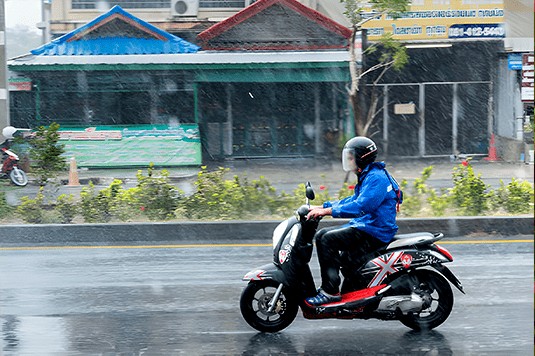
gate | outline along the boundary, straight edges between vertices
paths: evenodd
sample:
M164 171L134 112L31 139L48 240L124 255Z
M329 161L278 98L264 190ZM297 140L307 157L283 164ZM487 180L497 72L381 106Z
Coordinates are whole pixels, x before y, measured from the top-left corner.
M442 82L383 84L383 116L382 120L384 149L388 155L403 157L421 157L444 156L463 154L474 155L485 154L488 147L488 140L492 127L492 83L487 81L477 82ZM395 113L395 104L414 104L414 112Z

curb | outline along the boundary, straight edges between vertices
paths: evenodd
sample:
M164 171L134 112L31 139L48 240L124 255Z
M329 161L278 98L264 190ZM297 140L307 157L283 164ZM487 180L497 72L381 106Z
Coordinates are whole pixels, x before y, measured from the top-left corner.
M206 242L215 243L253 241L262 241L271 242L272 232L280 221L233 221L215 222L211 221L191 222L180 222L101 224L75 224L71 225L53 224L27 225L8 225L0 226L0 246L27 245L53 245L86 244L109 245L120 244L195 243ZM512 236L517 235L534 235L534 219L531 215L516 217L466 217L444 218L398 218L399 234L423 231L436 232L443 232L446 238L453 238L475 234ZM320 223L320 227L339 225L348 221L344 219L326 219Z

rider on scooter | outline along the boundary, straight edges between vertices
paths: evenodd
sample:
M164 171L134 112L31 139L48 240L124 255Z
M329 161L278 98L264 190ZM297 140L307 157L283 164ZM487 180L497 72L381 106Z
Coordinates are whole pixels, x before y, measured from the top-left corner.
M311 306L316 306L341 300L339 289L341 279L339 275L340 265L340 251L349 252L361 256L379 249L387 244L392 240L398 229L396 222L396 211L402 201L402 194L398 184L386 170L384 162L375 162L377 155L377 147L371 139L361 136L350 139L345 145L342 154L343 169L347 172L354 172L358 178L358 182L354 190L354 195L338 201L326 202L321 206L311 207L306 219L310 219L330 215L334 218L352 218L347 224L320 229L315 235L316 244L321 273L322 284L316 296L306 299L306 303Z

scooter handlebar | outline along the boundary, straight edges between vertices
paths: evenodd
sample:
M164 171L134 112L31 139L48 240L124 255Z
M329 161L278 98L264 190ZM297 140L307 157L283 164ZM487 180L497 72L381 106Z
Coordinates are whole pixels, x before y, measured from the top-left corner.
M305 218L308 213L310 210L309 206L307 205L303 205L299 207L296 212L300 218Z
M296 213L299 217L301 222L310 221L318 222L323 218L320 216L313 218L308 219L306 218L310 210L310 206L308 205L303 205L297 209Z

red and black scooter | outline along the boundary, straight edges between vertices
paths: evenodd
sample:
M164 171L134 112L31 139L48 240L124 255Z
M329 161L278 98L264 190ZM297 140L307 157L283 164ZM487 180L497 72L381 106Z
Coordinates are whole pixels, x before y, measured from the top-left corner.
M280 223L273 232L273 262L257 268L246 274L243 279L249 282L242 293L240 301L241 313L248 324L257 330L264 332L277 332L289 326L295 318L300 307L306 319L322 319L326 318L399 320L405 325L415 330L428 330L437 327L447 319L452 309L454 300L450 282L464 293L461 283L444 264L453 261L452 255L444 248L435 244L444 235L424 232L396 236L388 246L368 256L352 256L346 253L341 254L341 272L343 277L341 301L313 307L305 303L305 298L316 294L315 284L309 265L313 251L313 238L319 224L319 219L306 220L310 208L309 201L314 199L314 191L307 181L306 188L307 202L296 211L296 215Z
M12 182L14 184L22 187L28 185L28 178L26 174L23 170L18 167L19 158L16 154L5 147L2 147L1 150L3 157L3 161L1 169L1 175L9 178Z

